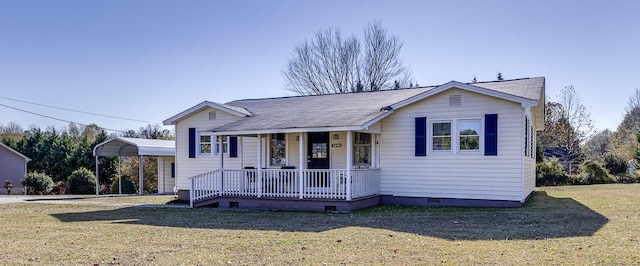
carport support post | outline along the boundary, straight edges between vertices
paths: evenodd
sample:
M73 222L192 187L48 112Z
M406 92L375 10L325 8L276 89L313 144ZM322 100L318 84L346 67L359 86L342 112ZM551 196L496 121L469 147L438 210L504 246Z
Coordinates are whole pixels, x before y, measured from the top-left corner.
M98 161L99 156L97 153L95 156L95 157L96 175L95 173L96 181L96 195L99 195L99 159Z
M121 166L121 156L118 156L118 173L119 179L118 177L119 184L118 182L119 190L119 194L122 194L122 188L121 183L122 183Z
M139 194L142 195L144 194L143 185L143 174L144 170L143 165L143 156L141 155L138 156L139 160Z

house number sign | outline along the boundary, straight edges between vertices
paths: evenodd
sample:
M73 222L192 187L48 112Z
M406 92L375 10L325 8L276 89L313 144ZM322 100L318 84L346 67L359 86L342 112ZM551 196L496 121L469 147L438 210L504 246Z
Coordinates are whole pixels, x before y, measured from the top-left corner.
M335 143L331 145L332 147L337 148L342 147L342 144L340 143Z

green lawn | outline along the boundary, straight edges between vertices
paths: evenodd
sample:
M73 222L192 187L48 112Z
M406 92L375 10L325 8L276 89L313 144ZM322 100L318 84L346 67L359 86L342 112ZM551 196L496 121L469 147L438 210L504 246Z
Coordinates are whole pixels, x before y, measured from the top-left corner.
M110 207L101 205L69 204L36 202L30 203L0 204L0 222L4 229L0 234L0 260L5 264L103 264L139 265L154 264L170 265L265 264L273 265L290 264L443 264L447 265L470 264L533 264L537 265L564 264L582 265L589 264L640 264L640 184L613 185L603 185L539 188L526 207L505 209L483 208L427 208L386 206L364 210L349 214L287 212L221 211L214 209L127 207ZM137 203L157 202L159 198L131 197ZM120 204L125 198L104 198L91 201L116 201Z

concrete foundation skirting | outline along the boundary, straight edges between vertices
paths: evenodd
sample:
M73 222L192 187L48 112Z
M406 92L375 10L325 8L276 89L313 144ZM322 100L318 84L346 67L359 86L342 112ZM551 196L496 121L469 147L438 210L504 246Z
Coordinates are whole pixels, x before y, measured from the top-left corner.
M230 209L277 210L296 211L326 211L349 212L360 209L383 205L429 206L448 206L471 207L522 207L526 202L502 200L493 200L471 199L417 197L407 197L387 195L378 195L357 199L351 201L339 200L317 199L275 198L262 197L264 198L244 197L217 197L207 200L195 203L193 207L202 207L206 206ZM189 190L180 190L177 194L180 199L189 201Z
M496 200L468 199L446 198L413 197L402 197L398 196L382 195L381 198L381 204L386 205L396 205L419 206L448 206L471 207L522 207L525 203L518 201Z
M194 203L194 207L215 207L223 209L240 209L257 210L280 211L299 211L340 212L350 212L356 210L380 205L380 196L371 196L350 201L340 200L312 199L273 198L233 197L218 197Z

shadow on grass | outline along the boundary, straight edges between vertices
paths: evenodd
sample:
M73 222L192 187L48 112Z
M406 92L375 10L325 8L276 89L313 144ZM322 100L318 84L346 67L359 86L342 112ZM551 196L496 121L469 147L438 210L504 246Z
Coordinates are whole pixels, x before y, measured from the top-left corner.
M84 222L99 221L124 224L130 224L166 227L195 228L237 230L268 230L290 232L320 232L348 227L360 227L410 233L452 240L485 240L558 238L582 236L591 236L608 222L607 218L576 201L570 198L556 198L548 196L545 192L536 192L523 208L469 208L433 207L380 206L346 214L295 212L233 211L225 211L204 208L198 209L138 208L134 207L87 212L51 214L62 222ZM380 232L385 235L393 232Z

